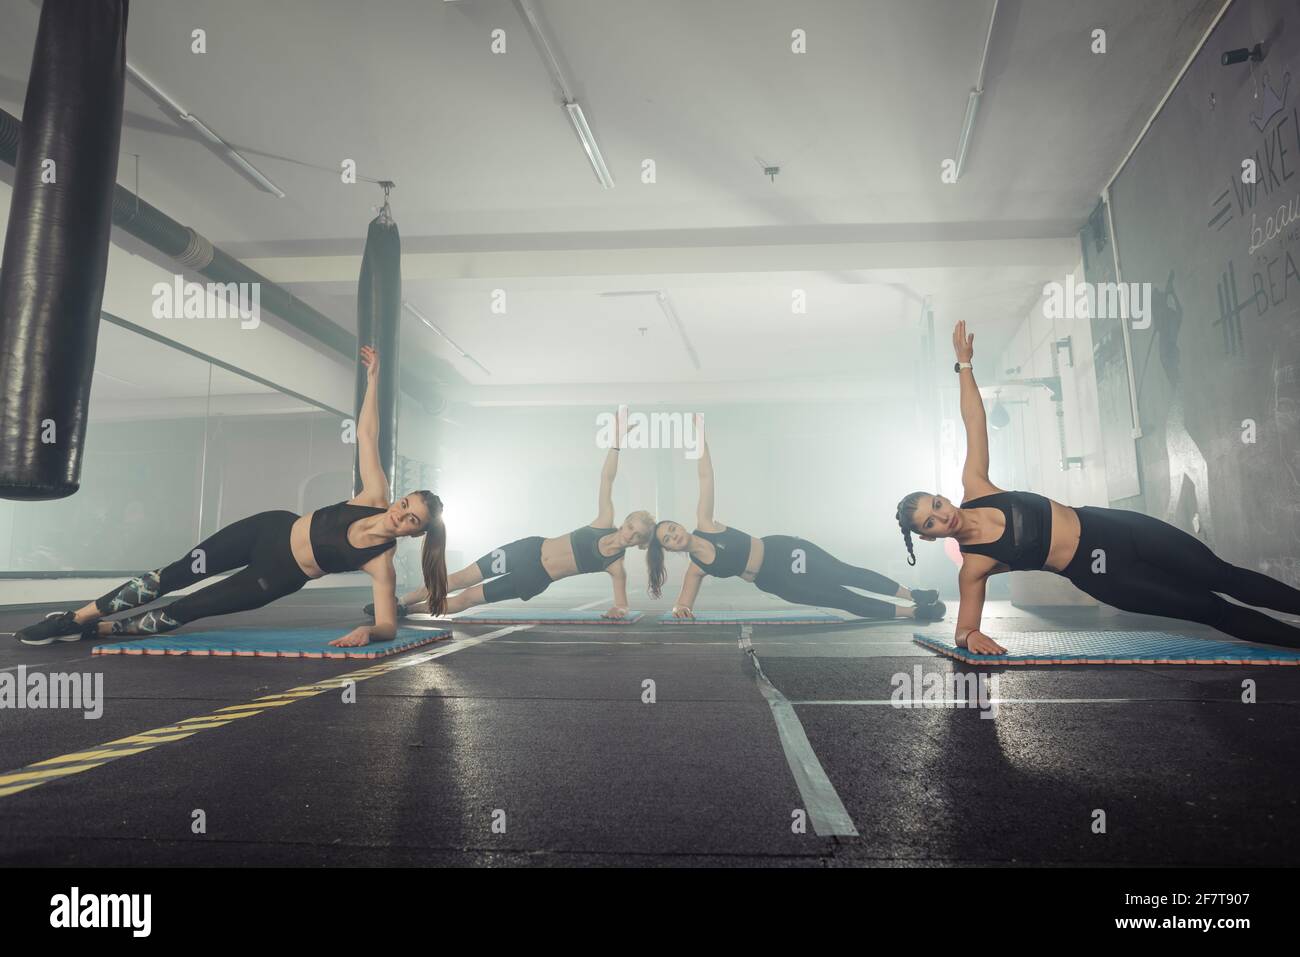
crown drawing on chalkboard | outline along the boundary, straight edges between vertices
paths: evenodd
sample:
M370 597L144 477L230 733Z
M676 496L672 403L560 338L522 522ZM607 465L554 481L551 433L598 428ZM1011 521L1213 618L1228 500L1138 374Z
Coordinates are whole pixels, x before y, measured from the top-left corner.
M1281 94L1275 91L1265 74L1263 86L1262 109L1259 113L1252 113L1249 118L1259 131L1263 132L1272 119L1285 108L1285 102L1291 77L1289 72L1284 75Z

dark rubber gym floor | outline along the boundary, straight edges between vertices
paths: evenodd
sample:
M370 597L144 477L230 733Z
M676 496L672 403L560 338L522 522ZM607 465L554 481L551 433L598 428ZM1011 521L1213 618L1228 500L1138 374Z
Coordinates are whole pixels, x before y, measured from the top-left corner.
M633 627L456 625L453 640L493 636L464 648L444 642L379 662L391 664L442 649L443 655L357 682L355 704L335 688L0 798L0 865L571 865L924 866L964 864L1283 865L1300 860L1300 668L1215 666L1005 668L998 671L1001 707L995 721L970 708L902 709L888 706L897 673L951 671L954 665L913 645L910 623L753 627L752 644L762 671L793 708L810 747L791 756L822 774L857 834L794 833L795 812L810 805L793 775L776 718L736 624L664 628L650 616ZM0 774L369 667L373 662L93 656L85 643L28 648L0 636L0 669L104 673L104 716L87 721L78 710L0 710ZM259 611L212 620L212 627L354 626L368 590L305 591ZM1147 618L1039 618L995 602L987 611L989 631L1150 628L1209 635L1207 631ZM764 607L761 594L740 583L709 582L697 610ZM558 585L528 608L602 607L607 595L574 582ZM0 631L13 631L40 613L0 610ZM1254 681L1258 704L1241 703L1246 679ZM196 809L206 817L206 833L191 832ZM643 702L647 680L654 682L654 703Z

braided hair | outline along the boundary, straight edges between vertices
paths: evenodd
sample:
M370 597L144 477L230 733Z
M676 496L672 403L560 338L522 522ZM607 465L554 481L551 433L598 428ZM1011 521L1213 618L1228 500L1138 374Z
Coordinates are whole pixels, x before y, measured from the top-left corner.
M899 525L909 557L907 562L913 567L916 563L911 535L913 528L913 516L918 505L926 497L928 493L918 491L910 494L900 501L896 511L896 519Z

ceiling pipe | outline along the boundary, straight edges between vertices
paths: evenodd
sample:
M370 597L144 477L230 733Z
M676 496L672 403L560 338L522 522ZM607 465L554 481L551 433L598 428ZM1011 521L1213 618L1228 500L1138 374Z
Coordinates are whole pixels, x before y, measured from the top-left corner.
M434 323L409 301L403 300L402 306L428 328L443 339L464 359L476 366L485 374L490 376L491 372L481 363L461 347L442 329Z
M219 283L257 283L260 288L260 305L302 334L351 362L355 359L358 345L356 337L279 285L241 263L191 228L184 226L121 185L114 185L113 224L166 256L180 266ZM0 160L12 167L16 162L22 126L16 117L0 108ZM436 405L437 395L433 385L408 373L402 375L402 389L423 406Z

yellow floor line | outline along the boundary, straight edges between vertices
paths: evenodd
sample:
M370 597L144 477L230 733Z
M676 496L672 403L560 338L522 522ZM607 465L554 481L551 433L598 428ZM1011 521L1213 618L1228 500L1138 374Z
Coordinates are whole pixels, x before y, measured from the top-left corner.
M224 726L238 719L260 714L263 710L339 689L353 682L362 681L425 662L513 631L526 630L530 626L512 626L472 639L464 640L436 650L395 657L389 661L328 679L311 685L299 686L278 694L265 696L247 704L224 707L215 712L184 719L176 723L137 733L87 749L42 760L0 775L0 797L12 795L44 783L92 769L119 758L151 750L160 745L189 738L200 731ZM58 766L87 759L95 762L66 767Z
M36 768L57 763L73 763L93 760L100 757L112 757L140 753L157 745L149 744L136 747L102 748L72 753L40 761L27 767Z

